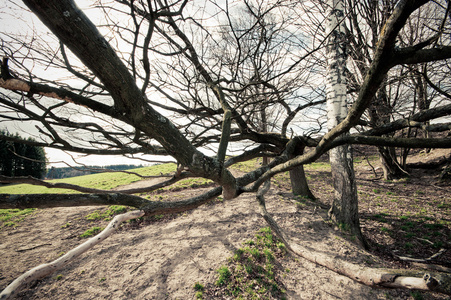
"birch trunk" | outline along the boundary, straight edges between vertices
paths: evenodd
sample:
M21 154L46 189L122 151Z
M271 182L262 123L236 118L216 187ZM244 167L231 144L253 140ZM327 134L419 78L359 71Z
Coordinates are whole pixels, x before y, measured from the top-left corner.
M327 50L327 61L328 65L327 76L327 86L326 90L327 96L328 127L329 131L342 121L347 116L346 90L347 88L345 74L346 56L344 14L344 2L341 0L327 0L328 14L328 19L326 25L326 30L331 33L328 41ZM343 145L335 148L329 151L331 168L335 193L332 205L329 214L332 220L338 224L343 229L348 231L355 236L357 240L362 246L366 246L363 236L360 229L358 210L358 201L353 162L352 150L350 145Z

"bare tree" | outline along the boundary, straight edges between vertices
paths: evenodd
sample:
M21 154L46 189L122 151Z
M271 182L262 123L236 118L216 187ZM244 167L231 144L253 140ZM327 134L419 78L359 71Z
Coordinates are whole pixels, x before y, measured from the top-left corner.
M316 99L307 95L315 88L306 81L307 67L309 63L305 58L290 59L293 53L304 53L308 51L305 39L295 25L299 23L297 18L290 17L299 7L299 3L291 1L260 3L256 4L245 0L239 7L229 6L227 2L221 5L213 3L211 10L217 10L216 18L199 19L194 25L193 32L198 32L198 40L202 36L202 48L198 49L195 45L183 38L177 45L177 49L189 48L191 52L185 59L195 65L194 56L196 61L206 62L214 58L214 63L207 63L188 76L185 71L187 62L179 60L175 63L183 73L182 80L177 81L175 85L183 84L185 90L199 91L199 87L208 88L205 82L212 80L220 87L231 108L233 122L232 123L231 142L235 144L234 149L243 149L253 143L269 143L273 148L266 148L266 153L260 153L266 163L266 155L274 156L280 153L288 140L289 129L300 114L314 106L324 103L324 99ZM189 126L195 134L193 140L199 146L219 140L222 121L216 115L204 116L192 114L192 121ZM292 171L293 192L309 197L313 197L308 187L302 165ZM209 95L204 93L184 95L177 94L170 97L179 98L179 102L189 103L198 108L206 104L200 99ZM194 129L200 118L211 118L208 128ZM303 152L305 145L295 149L294 156ZM221 24L216 31L210 27L211 22ZM166 81L166 85L176 89L173 82ZM168 38L168 42L175 41Z
M427 65L433 66L436 62L411 65L400 65L390 70L387 75L364 116L364 124L370 127L379 127L401 118L408 118L420 109L428 109L432 103L439 104L438 95L426 86L421 74L423 69L427 71ZM349 91L351 95L357 96L360 85L372 62L372 58L377 47L378 38L397 1L386 1L382 2L368 1L347 1L347 12L348 20L347 24L349 47L349 53L353 63L349 66L348 78L350 85ZM398 37L397 45L401 47L429 47L434 44L437 39L448 39L443 33L447 30L444 25L448 17L449 4L444 2L437 6L428 4L416 11L408 20L406 25ZM398 151L393 147L378 146L384 173L384 180L403 177L408 174L405 167L405 162L409 152L409 148L401 148L401 160L398 160ZM417 136L417 129L407 128L404 133L387 132L386 137L403 136ZM436 9L441 6L441 10Z
M212 179L219 186L204 194L188 199L171 202L155 202L133 195L138 190L131 190L120 193L65 185L88 194L68 194L62 199L58 194L36 195L0 195L0 208L48 207L121 204L136 207L138 210L122 218L179 212L195 208L222 193L225 199L231 199L242 193L255 193L265 219L293 253L312 260L367 285L418 288L451 294L449 280L445 275L429 275L423 278L423 274L359 267L343 261L314 253L289 240L265 208L264 195L268 188L265 183L274 175L313 161L332 148L340 145L358 143L388 146L409 146L451 147L450 139L402 139L388 138L380 135L411 126L406 120L395 121L359 134L343 135L360 123L361 116L367 110L389 70L399 65L444 60L451 57L451 47L447 44L421 44L400 48L395 46L399 34L411 14L429 1L401 1L393 9L381 33L369 67L355 100L343 120L319 138L296 136L289 139L282 135L242 130L234 137L235 129L247 128L244 116L235 109L225 91L224 78L215 78L210 70L216 67L202 54L203 44L195 44L197 35L184 26L189 22L195 22L196 18L183 15L190 9L188 1L117 1L108 6L101 6L109 19L113 18L111 12L131 17L131 26L122 25L121 20L109 20L110 31L102 31L71 0L55 1L27 0L23 1L52 33L51 37L59 42L56 47L49 43L41 48L35 40L21 42L22 36L3 37L2 51L10 58L10 64L3 67L0 81L2 113L2 119L26 121L35 126L42 139L37 145L93 154L139 153L172 156L181 165L177 173L163 184L167 185L190 175ZM186 69L176 71L186 80L198 79L197 89L190 86L184 93L193 96L189 104L171 96L168 90L187 86L174 83L181 78L168 73L153 74L151 64L167 63L164 59L159 61L152 58L150 52L186 64ZM200 133L189 132L187 124L195 124L203 116L214 116L215 126L200 125L206 130L213 128L219 132L214 138L205 140L198 145L208 145L208 140L219 143L214 156L208 156L200 151L193 136ZM277 154L268 164L237 178L227 169L232 163L269 151ZM76 81L34 77L35 71L46 77L45 69L26 67L29 61L72 73ZM259 143L256 147L226 161L226 152L231 140L245 138ZM6 298L24 284L56 268L52 265L39 268L14 282L1 295ZM420 122L450 113L451 107L444 104L441 108L429 109L413 115L411 119ZM187 117L173 122L155 108L176 112ZM48 182L27 178L1 178L2 182L30 181L34 183L51 186ZM314 147L310 151L292 158L298 143ZM114 38L116 34L131 42L124 45ZM278 152L273 150L275 143L284 145ZM114 220L113 228L121 220ZM165 101L160 98L161 94L166 96ZM199 106L190 106L198 101Z

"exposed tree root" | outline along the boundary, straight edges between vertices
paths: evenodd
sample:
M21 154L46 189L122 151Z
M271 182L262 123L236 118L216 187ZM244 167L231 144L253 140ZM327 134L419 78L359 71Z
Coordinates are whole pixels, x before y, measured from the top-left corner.
M260 207L261 214L272 230L285 245L289 251L296 255L325 267L337 273L348 277L356 281L369 286L411 289L432 291L441 293L451 295L451 274L444 272L433 272L417 270L394 269L372 268L358 265L342 259L338 256L331 256L312 251L300 245L293 242L278 225L277 223L267 211L265 204L264 195L269 189L269 181L259 189L256 196Z
M144 216L145 212L141 210L136 210L115 216L113 219L103 231L65 254L52 262L40 265L28 271L16 279L3 290L0 294L0 300L7 299L13 295L29 283L35 280L45 277L62 268L72 260L107 238L115 231L122 222Z
M418 258L414 258L410 257L399 256L395 254L392 254L398 259L404 261L408 261L420 263L426 263L432 261L445 252L446 252L446 250L445 248L441 248L438 252L434 254L427 258L422 259Z

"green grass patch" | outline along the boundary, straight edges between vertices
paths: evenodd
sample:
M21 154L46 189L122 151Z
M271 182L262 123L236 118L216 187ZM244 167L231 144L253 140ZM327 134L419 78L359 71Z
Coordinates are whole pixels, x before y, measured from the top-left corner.
M305 165L304 166L304 170L307 171L330 171L331 169L330 164L327 162L315 162Z
M414 246L412 243L408 242L407 241L404 245L404 248L409 249L413 248Z
M425 224L423 225L424 227L432 230L443 229L444 227L444 225L442 224L436 223L434 224Z
M450 208L451 206L450 204L444 203L439 203L438 205L437 203L437 208L441 209Z
M36 211L36 209L34 208L29 208L25 209L0 209L0 228L5 227L17 227L19 223L25 219L25 216L29 215Z
M97 234L103 230L104 229L103 227L99 227L95 226L87 230L82 234L80 236L81 238L85 238L93 236Z
M408 238L409 239L415 236L415 234L410 232L405 234L405 238Z
M285 255L286 249L284 245L274 236L269 227L265 227L260 230L256 234L254 239L246 241L243 248L237 249L232 257L228 259L228 264L220 267L217 271L218 277L215 283L220 289L220 295L232 296L235 299L285 299L285 293L280 278L289 271L275 267L281 264L276 261ZM280 271L281 275L277 275Z
M204 289L204 285L200 284L202 283L196 282L194 285L194 289L197 291L203 291Z
M119 214L123 213L127 211L127 209L125 206L117 205L111 205L113 206L109 206L107 210L103 212L97 210L92 213L84 217L89 221L104 220L109 221L113 215Z
M249 172L253 170L261 164L261 159L254 159L243 162L239 162L235 164L232 165L231 168L242 172Z
M169 187L165 188L162 189L166 190L179 189L191 188L195 188L204 187L209 185L213 183L213 181L208 179L200 178L190 178L188 179L182 180Z
M382 223L386 223L388 222L386 218L387 214L383 213L381 213L373 215L373 219L377 221Z
M389 229L385 227L381 227L380 229L383 233L384 232L388 233L390 230Z
M217 282L216 280L216 285L220 286L225 285L229 282L229 278L231 277L231 273L227 266L221 266L217 271L219 275Z

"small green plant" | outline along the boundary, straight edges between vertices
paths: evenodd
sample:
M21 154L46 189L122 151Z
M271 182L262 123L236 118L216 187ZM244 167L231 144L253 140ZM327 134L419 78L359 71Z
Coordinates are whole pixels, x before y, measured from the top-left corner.
M162 214L160 215L155 215L152 217L156 220L160 220L163 219L164 215Z
M79 236L82 238L84 238L92 236L98 233L104 229L103 227L93 227L87 230L82 234Z
M422 300L424 299L422 293L418 291L413 291L412 290L411 295L414 300Z
M244 243L250 245L252 245L250 246L255 245L255 242L253 240L249 240Z
M203 291L204 289L204 285L200 284L202 283L196 282L194 285L194 289L197 291Z
M436 223L434 224L424 224L424 228L425 226L426 228L434 230L439 229L443 229L444 227L444 225L442 224Z
M413 248L413 244L409 242L406 242L404 245L405 248L408 249Z
M128 209L124 206L120 205L113 205L109 207L107 211L110 215L125 213L127 210Z
M231 273L227 266L222 266L216 271L219 273L219 277L217 281L216 280L216 285L221 286L226 284L227 283L228 283L230 276L231 278Z
M277 244L277 248L279 249L284 253L287 251L286 248L285 244L281 242L280 242L278 243Z
M245 264L245 269L248 274L252 274L253 272L253 265L251 264L247 264L246 266Z
M89 221L93 221L102 219L102 214L101 216L100 211L95 211L92 213L88 214L85 218Z
M71 225L70 221L69 223L68 221L67 223L61 226L61 228L64 228L62 229L70 227Z
M63 279L63 275L59 274L55 276L55 279L58 281L62 279Z
M345 232L349 232L350 230L350 225L345 223L339 223L338 226L341 231Z
M242 256L244 252L245 251L241 248L240 248L236 250L234 255L233 258L236 262L237 261L241 260Z
M12 221L9 221L2 224L6 227L16 227L17 224L16 223Z
M383 232L389 232L389 229L385 227L381 227L380 231L381 230Z
M203 297L204 285L200 284L202 283L196 282L194 285L194 289L196 290L196 294L195 295L196 299L202 299Z
M107 278L103 277L99 279L99 283L101 283L107 280L105 279Z
M269 234L271 234L271 229L268 227L263 227L265 228L261 228L259 231L259 232Z
M259 250L260 249L255 248L251 248L250 250L250 254L256 259L258 260L259 259L261 254Z
M385 217L388 215L384 213L379 213L381 214L377 214L373 215L373 218L380 222L385 223L387 223L387 221Z
M274 256L271 250L269 249L264 249L264 254L266 257L268 261L272 261L274 260Z
M438 249L443 247L443 243L442 241L438 241L434 243L433 246L434 248Z

